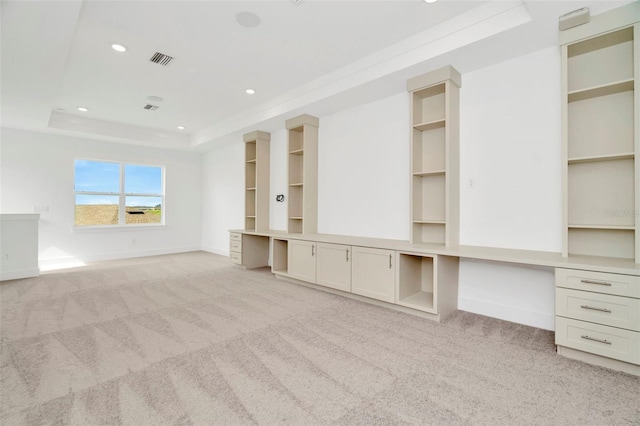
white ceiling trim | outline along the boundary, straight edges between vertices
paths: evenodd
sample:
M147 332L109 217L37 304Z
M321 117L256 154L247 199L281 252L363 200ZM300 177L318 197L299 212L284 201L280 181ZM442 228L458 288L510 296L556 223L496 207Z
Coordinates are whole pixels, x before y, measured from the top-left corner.
M112 122L53 111L48 124L50 128L52 128L74 132L77 134L84 133L90 133L94 135L101 135L107 140L114 142L121 142L158 147L165 147L175 149L189 149L189 137L185 135L133 125Z
M311 104L409 67L429 60L443 54L529 22L532 18L522 2L499 2L486 3L392 46L321 77L262 104L214 125L191 136L191 147L209 143L232 133L237 132Z

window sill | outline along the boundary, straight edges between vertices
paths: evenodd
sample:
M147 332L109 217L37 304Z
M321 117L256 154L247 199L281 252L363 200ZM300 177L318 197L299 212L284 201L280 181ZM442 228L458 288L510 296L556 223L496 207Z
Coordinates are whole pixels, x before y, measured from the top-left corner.
M126 232L130 231L153 230L162 230L166 229L167 225L165 224L138 224L134 225L107 225L85 226L72 226L72 233L99 232Z

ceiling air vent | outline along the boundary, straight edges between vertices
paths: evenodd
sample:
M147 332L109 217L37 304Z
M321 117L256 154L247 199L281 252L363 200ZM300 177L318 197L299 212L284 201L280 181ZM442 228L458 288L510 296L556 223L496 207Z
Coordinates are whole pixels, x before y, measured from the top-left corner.
M155 52L153 56L150 58L150 62L156 63L161 65L166 66L174 59L173 57L159 52Z
M155 105L149 104L145 104L143 108L146 110L153 111L157 110L160 107Z

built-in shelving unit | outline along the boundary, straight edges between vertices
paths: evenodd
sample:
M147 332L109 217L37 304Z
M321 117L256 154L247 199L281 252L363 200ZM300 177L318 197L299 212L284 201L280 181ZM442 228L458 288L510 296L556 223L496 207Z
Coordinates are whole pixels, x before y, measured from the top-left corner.
M288 132L288 233L317 233L317 196L318 178L317 174L318 168L317 164L318 158L318 118L305 114L286 121L285 126Z
M411 144L411 242L416 243L433 243L449 245L458 243L459 215L459 90L461 84L460 74L453 68L448 66L408 80L407 86L411 99L411 123L412 127Z
M639 169L636 157L640 146L635 128L638 117L639 105L635 90L635 80L638 73L639 51L636 43L638 24L606 28L596 27L592 34L585 34L586 28L562 45L563 59L563 135L565 178L564 255L586 255L640 260L640 240L638 229L640 218L640 200Z
M272 250L272 272L275 274L288 275L288 240L278 239L272 239L273 243Z
M408 253L399 253L398 258L397 298L396 304L436 315L436 319L440 320L450 314L457 309L457 303L458 259L454 257Z
M269 229L269 195L270 163L270 134L262 131L254 131L244 135L243 138L245 145L245 230L266 231Z

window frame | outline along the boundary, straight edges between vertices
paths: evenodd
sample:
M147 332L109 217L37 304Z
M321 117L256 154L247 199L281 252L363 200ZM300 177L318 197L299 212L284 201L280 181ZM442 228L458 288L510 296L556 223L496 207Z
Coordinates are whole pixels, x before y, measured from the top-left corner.
M98 229L127 229L135 227L162 227L166 226L166 211L165 207L166 197L166 167L162 165L138 162L134 162L100 159L76 157L73 163L73 187L74 199L73 230ZM76 190L76 161L81 161L105 163L118 164L119 168L119 192L81 191ZM79 225L76 224L75 210L77 197L79 195L91 195L114 196L118 196L118 224ZM126 166L138 166L159 168L161 171L161 193L125 193L125 174ZM128 196L151 197L156 197L161 199L161 219L159 223L126 223L126 200Z

